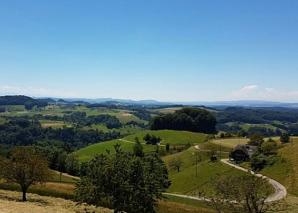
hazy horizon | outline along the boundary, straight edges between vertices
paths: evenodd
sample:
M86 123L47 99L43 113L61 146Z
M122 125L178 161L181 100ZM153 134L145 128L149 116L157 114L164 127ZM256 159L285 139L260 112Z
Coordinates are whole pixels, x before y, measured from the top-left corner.
M70 1L27 1L13 0L0 2L0 68L1 72L0 85L0 95L11 95L20 94L37 97L80 98L107 98L141 100L153 100L169 102L195 102L257 100L285 102L298 102L298 65L297 61L298 55L298 2L289 0L283 1L255 0L247 2L233 0L229 1L158 0L148 1L131 0L123 1L97 1L93 0L83 1L76 0Z

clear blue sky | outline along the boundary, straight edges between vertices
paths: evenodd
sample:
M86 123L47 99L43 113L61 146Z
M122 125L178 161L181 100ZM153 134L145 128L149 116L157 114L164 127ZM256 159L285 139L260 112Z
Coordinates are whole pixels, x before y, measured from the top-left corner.
M105 97L139 99L152 99L168 101L201 101L255 99L287 101L298 101L298 1L278 0L216 0L114 0L6 0L0 0L0 94L23 94L35 96L75 97L98 98Z

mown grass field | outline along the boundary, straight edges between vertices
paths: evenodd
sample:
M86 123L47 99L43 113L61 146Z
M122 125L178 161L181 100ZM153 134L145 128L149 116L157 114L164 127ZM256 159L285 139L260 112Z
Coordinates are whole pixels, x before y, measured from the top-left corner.
M126 124L127 122L134 121L142 123L147 123L147 121L142 120L137 117L133 115L131 111L118 109L110 109L102 107L94 108L89 108L85 106L57 106L53 105L43 108L28 110L25 109L23 105L17 105L15 106L8 106L8 112L4 113L7 116L22 116L26 115L27 116L32 117L37 114L55 116L63 117L66 113L67 114L80 111L80 112L84 112L88 115L87 116L104 114L108 114L114 116L118 118L122 124Z
M227 138L223 139L215 139L210 142L219 146L220 144L223 148L224 147L232 149L239 144L245 144L250 140L246 138Z
M293 142L282 146L284 147L278 150L278 155L279 157L277 162L271 166L264 169L260 172L262 173L274 179L275 179L281 183L287 188L288 192L296 196L298 196L298 154L297 156L298 150L298 138L293 138Z
M46 128L50 127L55 128L61 128L65 126L69 127L72 125L70 124L66 124L62 121L45 120L44 120L39 120L39 123L40 121L42 127Z
M207 139L207 135L199 133L195 133L183 131L166 130L152 131L148 130L146 131L142 131L132 135L125 137L121 140L115 140L104 142L99 143L88 146L77 151L76 153L81 161L85 161L89 160L97 154L106 153L106 150L110 150L112 154L114 151L114 145L121 144L122 150L132 151L135 140L137 136L143 145L145 152L152 152L156 150L156 146L144 144L143 137L148 133L162 138L161 145L165 145L167 142L171 145L176 145L197 144L202 143Z
M173 113L178 110L182 109L182 107L167 107L169 108L165 108L152 110L152 112L157 113L166 114Z
M278 128L270 124L251 124L245 123L247 124L243 124L239 126L244 130L247 131L252 127L259 127L268 129L275 130Z
M210 153L205 151L199 151L193 147L190 148L182 152L167 156L163 158L164 162L168 165L169 173L172 184L168 191L172 193L184 194L191 195L195 196L201 193L203 193L207 195L213 192L213 182L218 176L223 175L231 174L238 175L246 175L242 172L225 165L218 161L216 162L210 162ZM181 159L182 163L180 172L169 167L170 162L175 158ZM221 157L226 158L228 155L223 153ZM196 160L198 162L196 165Z
M182 145L191 144L189 145L198 144L206 141L208 135L200 133L197 133L185 131L165 130L156 130L158 131L152 130L145 130L147 131L142 131L132 135L130 135L124 138L124 139L134 141L134 137L138 137L141 142L144 142L143 137L147 134L154 135L159 137L162 139L161 142L162 145L166 145L168 143L171 145Z

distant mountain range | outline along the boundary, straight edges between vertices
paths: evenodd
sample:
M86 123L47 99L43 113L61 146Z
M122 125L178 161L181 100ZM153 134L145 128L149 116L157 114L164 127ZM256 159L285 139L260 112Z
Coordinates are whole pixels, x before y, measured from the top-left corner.
M43 102L51 103L72 104L100 104L123 105L147 105L166 106L175 105L196 106L219 107L226 107L230 106L241 107L279 107L294 108L298 108L298 103L289 103L269 101L253 100L226 101L205 102L201 101L187 102L165 102L153 100L136 100L124 99L102 98L93 99L79 98L64 98L66 99L48 97L42 98L33 98L25 96L0 96L0 105L2 105L6 102L9 104L15 104L24 103L30 101L37 100Z
M63 99L70 102L78 102L78 101L90 103L92 104L97 103L113 103L137 105L176 105L197 106L204 106L213 107L226 106L259 107L283 107L298 108L298 103L292 103L276 102L272 101L250 100L228 101L200 102L201 101L188 102L165 102L153 100L139 100L121 99L105 98L93 99L76 98L72 99Z
M51 98L52 100L60 102L82 103L96 104L107 103L115 104L119 103L120 104L139 105L171 105L174 103L166 102L162 102L154 100L138 100L122 99L104 98L91 99L81 98L67 98L61 99L55 98Z
M176 102L178 103L186 105L202 105L212 107L226 106L253 107L281 107L294 108L298 108L298 103L294 103L278 102L271 101L253 100L241 100L237 101L225 101L205 102Z

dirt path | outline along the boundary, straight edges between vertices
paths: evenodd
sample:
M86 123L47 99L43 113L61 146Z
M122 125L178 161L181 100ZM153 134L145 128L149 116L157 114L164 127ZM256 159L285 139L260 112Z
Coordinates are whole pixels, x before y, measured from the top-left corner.
M97 207L82 204L78 205L78 204L72 201L63 199L37 195L28 193L27 195L28 201L26 202L21 202L20 197L21 193L12 191L0 190L0 213L83 213L87 212L102 213L112 213L113 211L109 209L103 208L95 208Z
M275 192L268 197L265 201L266 202L271 202L278 201L284 199L287 195L287 191L285 187L283 185L276 181L264 175L255 173L249 170L236 165L232 163L230 163L228 159L221 159L221 162L225 164L235 168L242 171L251 173L252 174L258 177L263 178L268 180L268 181L273 187L275 191Z
M209 152L212 150L208 149L202 149L198 146L200 145L195 145L194 148L200 151L205 152ZM229 154L229 152L223 151L216 151L217 153L221 153L219 152Z
M63 174L63 176L71 178L75 180L80 180L80 178L76 176L73 176L67 173L61 173L62 176ZM59 175L60 175L60 172L55 170L51 170L54 172Z
M130 143L135 144L135 142L123 139L117 139L120 141ZM164 146L166 145L158 144L158 146ZM140 143L144 145L147 143Z
M181 194L167 193L163 193L163 195L168 195L177 197L191 199L191 200L204 201L210 202L210 199L202 197L198 197L186 195Z

